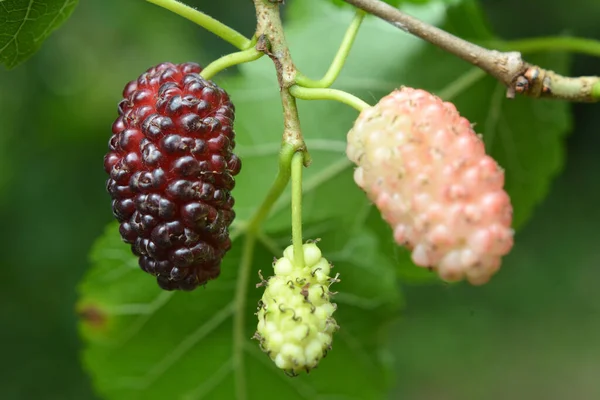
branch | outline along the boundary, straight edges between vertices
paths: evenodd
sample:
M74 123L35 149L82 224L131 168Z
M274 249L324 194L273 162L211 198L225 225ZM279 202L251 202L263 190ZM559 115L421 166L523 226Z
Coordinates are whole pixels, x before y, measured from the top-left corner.
M519 52L500 52L496 50L489 50L459 38L447 32L408 15L380 0L344 0L344 1L376 16L407 32L441 48L480 68L507 86L507 97L512 98L518 93L534 97L541 97L567 100L575 102L595 102L600 101L600 77L591 76L583 77L565 77L540 67L528 63L523 60Z
M310 158L307 152L301 130L296 101L288 89L295 84L297 72L292 60L286 41L279 11L279 6L284 0L254 0L256 10L257 24L256 36L258 40L256 49L268 55L274 63L279 84L284 117L284 126L283 141L298 150L305 152L304 162L307 167L310 162Z

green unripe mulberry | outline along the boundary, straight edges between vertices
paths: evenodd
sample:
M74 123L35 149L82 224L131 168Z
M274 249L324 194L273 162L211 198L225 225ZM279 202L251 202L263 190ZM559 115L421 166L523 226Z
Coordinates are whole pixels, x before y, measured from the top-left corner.
M319 362L331 348L332 335L339 327L332 316L337 307L330 299L329 286L338 279L329 277L331 267L328 261L321 256L321 252L315 243L308 243L303 245L305 265L299 268L293 264L293 246L289 246L284 252L284 256L273 264L275 275L264 282L266 289L257 309L258 323L255 338L259 340L262 348L278 366L290 375L295 375L302 371L309 371L317 366Z

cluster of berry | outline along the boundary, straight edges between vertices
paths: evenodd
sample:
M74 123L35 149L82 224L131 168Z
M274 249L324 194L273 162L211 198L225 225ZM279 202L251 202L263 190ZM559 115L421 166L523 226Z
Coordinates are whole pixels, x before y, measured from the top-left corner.
M222 259L231 246L228 229L234 218L232 190L241 167L240 159L234 153L234 107L225 91L200 76L201 68L193 63L179 64L164 63L150 69L125 87L104 164L109 177L107 187L123 240L130 244L143 270L155 276L163 290L192 290L219 275ZM396 242L411 249L414 263L437 271L441 278L448 281L466 279L473 284L484 284L498 269L502 258L513 245L512 207L504 188L504 173L492 158L486 155L483 142L454 106L423 90L404 88L393 92L362 112L347 136L347 155L356 165L354 179L378 208L384 219L391 225ZM257 312L258 326L254 337L278 367L292 375L315 368L331 347L332 335L339 328L333 316L337 306L331 302L329 286L338 279L329 277L331 267L315 243L303 244L305 266L294 265L293 245L273 264L275 275L260 284L266 287Z

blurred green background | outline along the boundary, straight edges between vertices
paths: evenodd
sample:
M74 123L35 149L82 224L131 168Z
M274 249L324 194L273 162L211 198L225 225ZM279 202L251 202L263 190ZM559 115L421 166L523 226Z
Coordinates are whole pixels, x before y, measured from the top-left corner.
M193 59L203 64L232 50L226 44L179 18L140 0L124 2L81 1L71 19L50 38L39 53L13 71L0 70L0 266L6 273L0 283L0 340L4 364L0 377L1 399L94 399L89 381L79 363L75 315L76 285L88 266L87 255L90 245L112 218L104 183L102 160L123 85L149 66L165 60L181 62ZM517 245L504 264L503 270L490 284L476 289L465 285L404 288L408 307L393 332L397 379L391 398L414 399L600 399L600 251L598 223L600 219L600 156L600 105L573 105L574 129L568 140L567 166L554 183L550 194L517 238ZM483 5L496 32L506 38L568 33L600 39L600 1L572 0L567 5L557 0L483 0ZM252 3L247 0L224 0L216 2L188 1L250 36L253 30ZM600 74L600 59L576 55L573 66L573 75Z

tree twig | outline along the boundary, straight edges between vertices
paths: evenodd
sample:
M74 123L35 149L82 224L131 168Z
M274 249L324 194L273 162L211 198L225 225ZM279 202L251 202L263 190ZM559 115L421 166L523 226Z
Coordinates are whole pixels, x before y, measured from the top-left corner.
M518 93L534 97L541 97L567 100L575 102L595 102L600 101L600 77L595 76L573 77L564 77L552 71L530 64L523 60L520 52L501 52L484 48L457 37L447 32L408 15L401 11L379 0L344 0L345 2L374 15L411 34L429 42L447 51L480 68L507 86L507 97L512 98Z
M284 126L283 141L294 146L298 150L305 152L305 165L310 164L310 157L307 152L301 130L297 107L296 100L289 91L290 87L295 84L297 71L291 57L286 41L279 11L279 6L284 0L254 0L257 19L257 26L256 35L258 39L256 49L263 52L273 60L279 84L284 117Z

